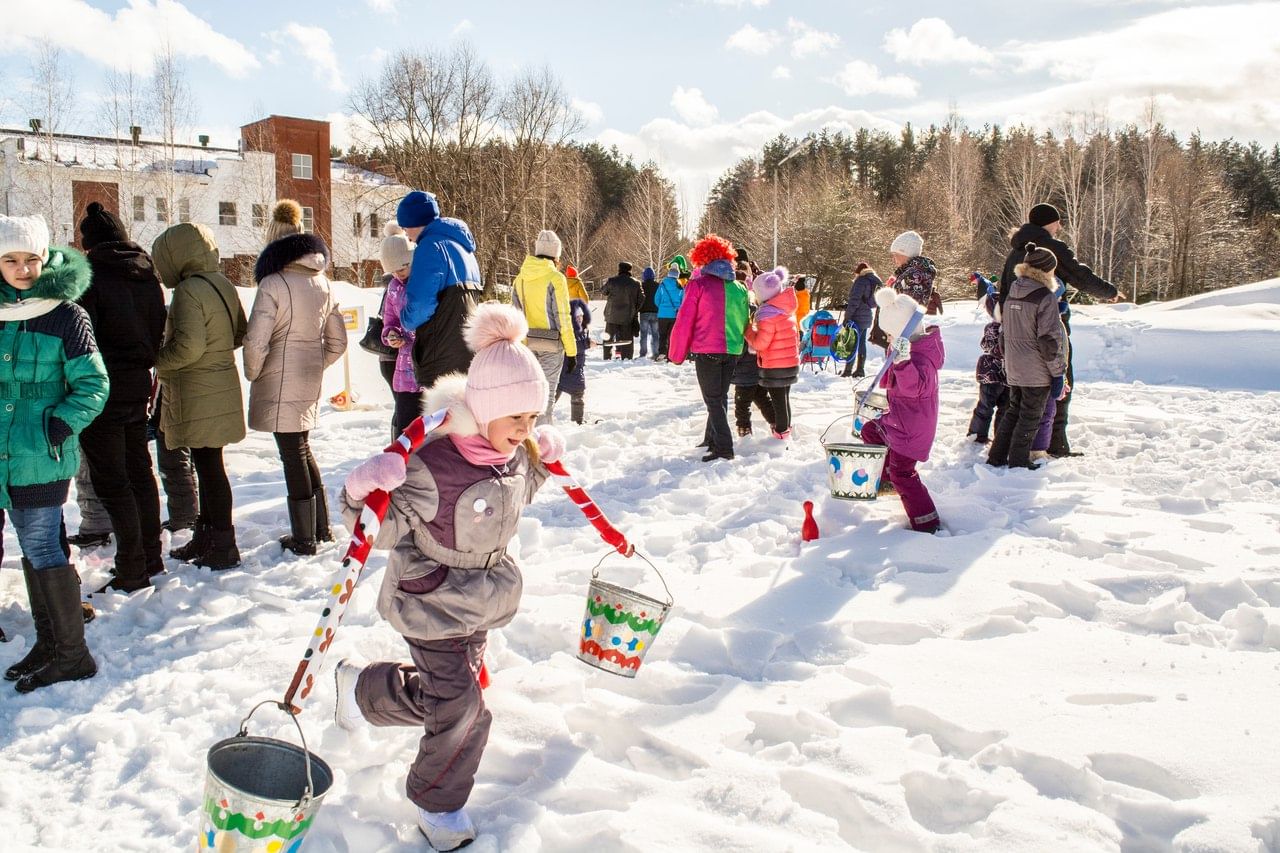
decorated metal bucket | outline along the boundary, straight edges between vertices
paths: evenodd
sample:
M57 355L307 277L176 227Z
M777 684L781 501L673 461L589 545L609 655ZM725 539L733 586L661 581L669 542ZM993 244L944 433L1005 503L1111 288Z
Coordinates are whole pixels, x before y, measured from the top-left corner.
M837 499L869 501L876 499L888 450L886 446L870 445L859 442L829 442L825 439L830 429L846 415L832 423L823 434L820 441L828 459L828 484L832 497Z
M599 580L599 562L593 570L588 592L585 613L580 629L578 659L592 666L623 677L634 678L671 610L673 600L660 571L642 554L636 552L658 575L667 593L666 603L632 590Z
M284 741L247 735L247 725L254 712L264 704L274 704L287 711L287 706L274 702L262 702L243 720L238 735L215 743L208 751L206 784L200 817L200 830L196 850L229 853L295 853L300 850L325 795L333 784L333 772L325 762L308 751L303 738L301 748Z

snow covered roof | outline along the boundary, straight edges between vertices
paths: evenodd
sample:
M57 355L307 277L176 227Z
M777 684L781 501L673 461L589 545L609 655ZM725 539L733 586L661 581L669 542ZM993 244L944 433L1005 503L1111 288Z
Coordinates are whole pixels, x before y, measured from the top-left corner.
M0 141L16 139L22 142L21 157L29 160L46 159L51 145L54 160L65 165L82 168L136 171L156 171L169 169L194 174L208 173L218 167L219 160L239 160L243 158L237 149L182 145L169 147L158 141L142 140L135 146L131 140L64 134L37 134L23 130L0 128Z

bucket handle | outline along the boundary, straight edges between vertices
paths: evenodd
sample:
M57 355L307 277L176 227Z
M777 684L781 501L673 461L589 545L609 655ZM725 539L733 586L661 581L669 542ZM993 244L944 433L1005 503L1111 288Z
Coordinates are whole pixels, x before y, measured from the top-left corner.
M674 603L674 599L666 582L662 574L655 564L651 561L639 549L635 549L632 554L639 557L652 568L659 578L663 586L667 596L666 605L669 609ZM597 579L599 576L599 570L604 561L615 552L610 550L604 554L593 568L591 575L592 579Z
M819 440L820 445L825 446L825 440L830 429L842 420L856 417L856 413L842 415L833 420L823 432Z
M294 723L300 738L305 758L306 787L302 796L294 806L295 811L304 810L310 803L314 793L314 784L311 770L312 756L306 744L305 736L298 720L296 711L287 703L275 700L265 700L255 705L241 722L239 730L236 737L245 737L248 733L248 725L249 721L256 711L265 705L274 705L286 713Z

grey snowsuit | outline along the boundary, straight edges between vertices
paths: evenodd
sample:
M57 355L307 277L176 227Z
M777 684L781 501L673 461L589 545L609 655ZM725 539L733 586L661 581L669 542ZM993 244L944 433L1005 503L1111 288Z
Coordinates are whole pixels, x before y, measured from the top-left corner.
M407 640L413 665L382 661L365 667L357 682L356 697L364 718L374 726L422 726L426 729L405 785L410 801L431 812L459 810L468 800L493 717L485 705L478 680L488 630L506 625L515 616L522 590L522 573L506 551L523 510L549 475L545 467L532 461L523 445L505 466L472 465L448 437L433 438L408 459L406 481L391 493L391 506L373 546L391 549L378 600L379 613ZM474 431L473 419L465 409L458 384L450 424L456 432ZM455 380L447 376L428 395L428 411L440 408L437 394L451 394ZM352 501L344 490L341 499L347 524L353 526L363 504Z

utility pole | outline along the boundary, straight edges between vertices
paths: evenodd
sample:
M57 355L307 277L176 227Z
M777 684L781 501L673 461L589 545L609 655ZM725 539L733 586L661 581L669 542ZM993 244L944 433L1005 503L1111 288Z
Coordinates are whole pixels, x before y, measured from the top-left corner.
M812 145L814 139L808 138L797 145L786 154L775 166L773 178L774 189L773 196L774 217L773 228L773 268L777 268L778 262L779 216L779 199L778 174L781 166L791 159L802 153Z

